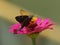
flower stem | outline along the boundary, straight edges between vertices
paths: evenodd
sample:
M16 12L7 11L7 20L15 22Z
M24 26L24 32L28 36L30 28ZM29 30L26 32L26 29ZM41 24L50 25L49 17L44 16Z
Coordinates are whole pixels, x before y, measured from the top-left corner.
M32 45L36 45L36 39L34 38L32 38Z

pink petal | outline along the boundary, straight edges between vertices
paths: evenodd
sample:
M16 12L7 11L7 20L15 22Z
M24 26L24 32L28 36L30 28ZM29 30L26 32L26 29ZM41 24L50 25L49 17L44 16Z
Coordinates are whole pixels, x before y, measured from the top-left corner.
M41 32L42 31L42 27L38 26L36 27L35 28L35 32Z
M9 32L14 33L14 30L12 29L10 29Z
M16 29L20 27L22 25L19 23L17 23L13 25L10 27Z
M15 23L17 24L12 25L10 28L9 32L14 33L14 30L20 28L21 24L20 26L20 23Z
M43 28L44 29L51 29L53 28L51 26L55 25L51 22L47 23Z
M44 20L40 26L43 27L51 20L48 18Z
M40 25L42 19L41 18L37 18L36 23L38 24L36 25Z
M25 26L22 30L24 32L22 33L27 33L27 30Z
M18 31L17 34L24 34L23 31Z

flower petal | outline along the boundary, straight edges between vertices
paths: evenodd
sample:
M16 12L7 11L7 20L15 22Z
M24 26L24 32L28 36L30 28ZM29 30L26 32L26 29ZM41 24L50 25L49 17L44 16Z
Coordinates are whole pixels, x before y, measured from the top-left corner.
M10 28L9 32L14 33L14 30L18 30L16 29L20 28L21 24L20 26L20 23L15 23L17 24L12 25Z
M13 25L10 27L16 29L20 27L22 25L19 23L17 23Z
M40 25L42 19L41 18L37 18L36 23L38 24L36 25Z
M51 20L48 18L44 20L40 26L43 27Z

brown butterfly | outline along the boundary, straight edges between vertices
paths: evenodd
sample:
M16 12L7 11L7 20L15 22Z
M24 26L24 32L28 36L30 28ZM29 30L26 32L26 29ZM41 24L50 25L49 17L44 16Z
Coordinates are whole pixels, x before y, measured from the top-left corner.
M20 10L21 15L20 16L16 16L15 18L17 22L18 21L20 24L21 22L21 26L19 30L21 30L24 26L28 26L33 17L32 15L28 15L26 11L22 10Z

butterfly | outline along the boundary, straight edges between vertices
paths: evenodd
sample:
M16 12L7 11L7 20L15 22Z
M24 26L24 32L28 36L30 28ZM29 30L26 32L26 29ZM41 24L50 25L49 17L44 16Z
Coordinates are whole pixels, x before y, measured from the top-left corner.
M18 16L15 17L16 21L17 21L22 24L21 25L21 26L19 30L21 30L24 26L28 26L33 17L32 15L28 15L24 14L27 13L23 11L25 10L21 10L20 14L21 12L21 14L22 15Z
M16 16L15 18L20 24L21 22L21 26L20 28L21 30L24 26L28 26L33 17L34 16Z

